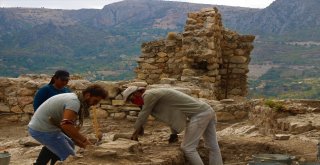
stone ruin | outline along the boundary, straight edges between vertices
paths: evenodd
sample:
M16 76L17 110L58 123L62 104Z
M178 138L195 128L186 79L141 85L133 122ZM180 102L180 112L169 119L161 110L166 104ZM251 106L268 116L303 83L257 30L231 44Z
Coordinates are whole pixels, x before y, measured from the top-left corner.
M242 35L224 28L222 22L220 14L216 8L211 8L207 9L203 9L199 12L193 12L189 13L183 33L176 33L172 32L168 33L167 38L142 44L142 53L138 61L138 66L135 71L137 74L137 79L145 81L149 84L155 84L169 79L173 82L191 82L194 96L201 98L214 99L224 99L228 98L243 97L247 95L247 81L248 65L250 61L250 53L253 49L253 42L256 36L248 35Z
M244 97L247 93L247 80L248 66L250 59L249 55L253 48L252 43L255 37L250 35L240 35L235 32L229 31L223 27L220 14L216 8L203 9L199 12L193 12L188 14L184 32L180 34L174 33L169 33L167 39L142 43L142 54L138 60L138 67L136 68L137 78L134 82L129 83L121 82L97 82L108 90L110 98L101 102L100 108L107 111L108 114L112 114L114 118L129 118L134 121L140 109L132 105L127 105L119 98L119 94L126 86L131 85L143 86L149 88L168 87L176 89L197 98L203 99L213 106L217 103L213 100L220 100L226 98ZM37 89L49 82L51 77L44 75L23 75L17 78L0 78L0 113L11 117L6 118L15 121L28 121L33 112L33 98ZM222 121L248 117L248 112L240 109L232 112L222 111L217 113ZM73 76L68 85L74 92L79 92L92 82Z
M242 143L242 138L237 143L233 143L238 137L246 135L251 136L271 135L281 139L295 137L301 134L305 135L307 139L315 140L315 135L319 135L320 123L316 121L320 116L320 100L289 100L279 101L284 108L280 111L266 105L264 100L245 100L241 102L236 102L232 99L224 99L229 98L245 97L247 93L247 80L248 66L253 45L254 36L237 34L224 28L221 22L221 17L217 10L213 9L204 9L199 12L189 13L184 32L180 33L169 33L166 39L144 43L142 47L142 54L138 60L137 75L137 80L132 81L110 82L105 81L91 82L76 76L72 76L68 86L73 92L79 92L92 83L97 83L103 86L109 93L109 98L100 102L98 106L98 114L100 121L108 121L105 119L118 120L114 122L130 121L134 123L140 110L138 107L124 102L119 94L126 86L135 85L149 88L168 87L173 88L206 102L215 109L218 121L219 136L224 137L219 141L225 161L231 163L250 160L249 156L257 152L256 149L263 145L265 150L260 149L259 152L269 152L271 147L276 152L286 152L290 150L282 147L273 146L274 142L266 144L265 141L253 143L249 142ZM36 90L50 81L50 76L44 75L22 75L17 78L0 77L0 122L27 124L33 114L33 98ZM167 136L167 131L160 128L154 133L156 138L161 133L160 139L150 142L144 148L144 152L148 153L148 145L153 146L155 142L160 147L159 141ZM116 125L105 125L104 133L116 133L120 130L113 130ZM170 156L180 155L176 158L184 158L174 145L171 150L176 154L169 152ZM7 141L2 147L7 147L5 144L12 144L11 154L16 150L20 152L21 148L14 148L13 142ZM108 141L104 145L119 146L120 142L116 145ZM169 164L174 161L162 159L169 162L157 164ZM289 153L302 154L291 149ZM229 141L228 136L238 136ZM103 154L108 153L110 150L103 150ZM34 149L25 149L31 153ZM123 157L127 154L117 153ZM168 158L167 154L160 158ZM148 121L154 121L151 116ZM130 152L130 158L134 155ZM250 146L255 149L250 150ZM105 148L110 149L110 146Z

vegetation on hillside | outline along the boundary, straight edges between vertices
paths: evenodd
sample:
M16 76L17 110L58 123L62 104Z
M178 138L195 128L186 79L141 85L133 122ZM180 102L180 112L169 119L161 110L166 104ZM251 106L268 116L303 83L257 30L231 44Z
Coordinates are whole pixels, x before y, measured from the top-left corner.
M102 10L60 10L13 8L0 8L0 76L14 77L28 73L45 73L50 74L58 68L68 69L72 74L79 74L91 80L115 80L132 79L136 75L132 72L137 64L135 60L140 54L140 45L144 42L166 37L168 32L182 32L188 12L199 10L206 7L212 7L212 5L204 5L178 2L141 0L137 1L127 0L105 6ZM265 9L255 9L235 7L217 6L222 15L223 22L226 28L231 29L243 34L252 34L257 36L254 50L251 55L251 64L263 65L267 63L276 66L257 79L249 79L250 87L250 97L255 98L259 97L282 98L319 98L319 89L320 37L320 13L317 7L320 3L318 0L277 0Z

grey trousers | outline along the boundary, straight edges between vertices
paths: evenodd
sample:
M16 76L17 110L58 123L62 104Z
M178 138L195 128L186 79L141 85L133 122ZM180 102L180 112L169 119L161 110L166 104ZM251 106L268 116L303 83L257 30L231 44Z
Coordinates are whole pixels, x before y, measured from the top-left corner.
M184 152L185 156L191 165L203 165L203 163L196 149L199 143L201 137L203 136L205 143L206 147L210 148L209 149L209 165L223 165L222 157L220 151L220 150L217 139L216 132L216 118L215 113L212 109L208 109L208 110L195 115L190 120L187 125L182 143L181 144L181 148Z

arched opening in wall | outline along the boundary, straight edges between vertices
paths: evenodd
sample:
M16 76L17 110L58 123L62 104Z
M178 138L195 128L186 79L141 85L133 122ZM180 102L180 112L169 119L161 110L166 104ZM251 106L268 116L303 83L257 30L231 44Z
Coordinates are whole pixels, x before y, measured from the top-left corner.
M199 72L201 72L198 74L202 74L205 73L209 71L207 67L208 65L208 64L207 60L202 59L198 60L200 59L196 60L198 59L194 60L194 63L191 64L192 69L194 69L198 71Z

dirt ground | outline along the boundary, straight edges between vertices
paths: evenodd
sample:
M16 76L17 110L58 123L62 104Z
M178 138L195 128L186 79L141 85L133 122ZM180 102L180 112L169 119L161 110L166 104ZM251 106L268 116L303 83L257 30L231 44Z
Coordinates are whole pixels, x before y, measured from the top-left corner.
M109 144L115 150L102 150L100 153L94 150L102 149L97 147L89 147L89 149L83 150L76 148L78 152L77 157L70 157L65 164L92 164L96 165L115 164L139 164L144 165L149 164L155 165L186 164L182 153L179 149L183 134L179 135L179 142L174 144L168 144L167 140L169 136L170 132L169 128L160 122L154 121L149 121L145 129L145 135L139 139L139 143L122 140L118 141L112 142L113 136L118 133L131 133L133 130L133 122L125 120L115 120L108 118L109 119L99 120L101 125L102 131L104 135L103 142L101 146ZM251 126L248 122L243 122L239 123L218 123L217 126L219 143L225 165L245 165L252 159L252 155L261 153L278 154L287 154L296 157L296 160L303 161L316 161L317 148L315 139L320 135L319 131L311 131L301 135L291 135L290 140L276 140L271 136L265 136L260 134L256 128L249 131L240 131ZM10 165L31 165L35 160L39 153L42 146L38 145L34 145L26 146L22 139L30 138L27 132L27 128L26 124L10 123L0 123L0 152L7 151L11 154ZM82 132L90 136L94 136L92 132L91 122L86 119ZM207 153L202 140L199 145L199 150L200 154L203 158L204 162L208 162ZM125 145L130 143L131 147L125 149L120 151L119 149L121 145ZM114 151L118 152L115 155Z

